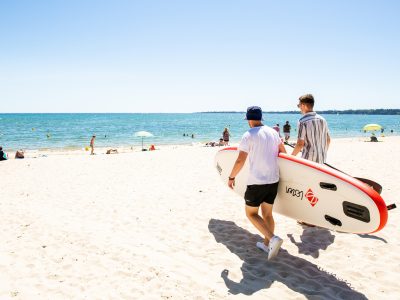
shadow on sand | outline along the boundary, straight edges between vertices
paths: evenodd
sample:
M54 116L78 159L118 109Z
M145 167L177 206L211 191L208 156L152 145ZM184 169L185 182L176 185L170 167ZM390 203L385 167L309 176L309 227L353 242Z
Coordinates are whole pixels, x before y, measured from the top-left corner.
M376 236L368 234L358 234L359 237L364 238L372 239L381 241L385 243L387 243L387 241L383 238Z
M208 226L209 230L214 236L217 242L225 245L229 250L240 258L243 262L241 269L243 277L239 282L235 282L228 278L229 274L229 270L223 270L221 275L230 293L237 294L251 295L263 289L268 289L274 281L279 281L294 291L302 294L308 299L367 299L364 295L352 289L349 284L306 260L289 254L286 250L281 249L277 257L271 261L267 261L266 254L255 247L256 242L262 240L261 236L253 234L230 221L211 219Z
M323 228L317 227L309 227L303 226L304 229L299 242L295 240L292 234L287 235L292 243L298 247L300 254L309 255L315 258L319 258L319 250L326 250L328 246L334 242L335 236L331 234L331 231Z

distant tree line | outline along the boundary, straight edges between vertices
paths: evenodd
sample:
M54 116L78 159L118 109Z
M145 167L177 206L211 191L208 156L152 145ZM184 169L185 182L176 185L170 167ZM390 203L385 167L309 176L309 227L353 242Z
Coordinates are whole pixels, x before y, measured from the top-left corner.
M357 109L355 110L352 109L348 110L317 110L318 113L323 114L346 114L367 115L400 115L400 109ZM297 114L300 112L298 111L267 111L264 113L286 114ZM209 111L207 112L200 112L203 113L246 113L243 111Z

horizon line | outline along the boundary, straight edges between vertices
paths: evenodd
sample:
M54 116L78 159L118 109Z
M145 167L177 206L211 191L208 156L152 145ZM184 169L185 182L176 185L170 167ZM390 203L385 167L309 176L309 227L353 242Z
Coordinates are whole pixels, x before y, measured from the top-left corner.
M226 110L221 111L217 110L218 111L204 111L182 112L0 112L0 115L11 114L185 114L208 113L246 113L246 111ZM370 112L379 111L392 112L396 112L400 113L400 108L382 108L366 109L360 108L358 109L342 109L340 110L336 109L314 110L317 112L332 112L336 113L347 112ZM265 111L263 109L263 113L278 113L283 114L281 113L294 114L299 114L300 112L296 110L287 110Z

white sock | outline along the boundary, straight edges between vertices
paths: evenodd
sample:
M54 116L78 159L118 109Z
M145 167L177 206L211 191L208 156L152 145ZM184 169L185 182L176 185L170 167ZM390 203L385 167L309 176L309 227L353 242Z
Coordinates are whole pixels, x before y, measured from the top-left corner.
M268 253L268 246L267 246L262 242L257 242L256 245L256 247L267 253Z

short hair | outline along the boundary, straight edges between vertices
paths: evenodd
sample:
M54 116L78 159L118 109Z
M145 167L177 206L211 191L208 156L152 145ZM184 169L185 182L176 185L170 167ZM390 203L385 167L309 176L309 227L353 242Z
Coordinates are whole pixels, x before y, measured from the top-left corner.
M309 105L312 108L314 105L314 98L312 94L306 94L304 95L300 97L299 96L299 100L301 103Z
M3 149L1 145L0 147L0 151Z

